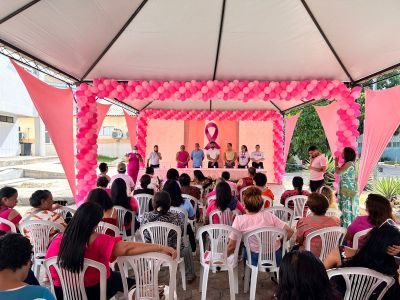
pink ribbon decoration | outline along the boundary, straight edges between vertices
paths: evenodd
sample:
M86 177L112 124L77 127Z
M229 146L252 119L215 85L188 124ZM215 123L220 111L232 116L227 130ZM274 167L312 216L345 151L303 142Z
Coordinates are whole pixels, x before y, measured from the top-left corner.
M205 133L207 140L208 138L208 143L205 147L205 148L207 151L210 147L211 149L211 142L213 142L216 144L215 148L220 149L220 147L217 143L216 141L219 133L217 124L213 122L209 122L205 127ZM210 128L214 128L215 130L213 134L211 136L210 129Z

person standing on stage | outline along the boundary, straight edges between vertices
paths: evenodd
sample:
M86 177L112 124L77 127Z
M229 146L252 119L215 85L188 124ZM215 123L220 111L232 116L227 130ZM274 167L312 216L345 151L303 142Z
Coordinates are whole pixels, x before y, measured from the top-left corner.
M224 152L225 167L228 168L234 168L235 166L235 162L237 158L237 154L232 148L232 144L230 143L227 144L227 149L225 153Z
M248 164L250 160L250 156L248 152L247 146L246 145L242 145L241 148L241 152L239 153L238 160L238 168L242 168L243 169L248 167Z
M142 157L138 152L137 146L134 146L131 153L127 153L125 156L126 161L128 162L127 171L128 175L132 178L133 182L136 184L138 174L140 166L140 162L144 162Z
M192 149L191 158L193 162L193 168L200 168L202 167L202 163L205 157L204 153L202 149L200 149L200 147L199 143L195 143L195 148L193 151Z
M176 153L177 168L186 168L188 167L188 163L190 159L190 157L189 153L185 150L185 146L183 145L180 146L180 151Z
M260 151L260 145L256 145L255 148L256 151L252 152L250 156L252 163L252 167L256 168L257 169L264 169L263 160L264 162L264 152Z
M310 164L309 168L310 172L310 184L309 184L311 192L316 192L324 183L324 174L326 170L327 165L327 161L325 157L319 150L316 146L312 145L314 146L310 146L308 150L310 158Z
M211 142L210 144L211 148L207 150L207 159L209 160L208 163L208 168L217 168L219 167L218 162L220 155L220 150L216 148L216 144L215 142Z
M160 166L160 162L158 161L162 160L162 158L161 154L158 150L158 145L155 145L153 149L153 152L150 153L148 158L147 161L147 167L152 167L153 169L161 167Z

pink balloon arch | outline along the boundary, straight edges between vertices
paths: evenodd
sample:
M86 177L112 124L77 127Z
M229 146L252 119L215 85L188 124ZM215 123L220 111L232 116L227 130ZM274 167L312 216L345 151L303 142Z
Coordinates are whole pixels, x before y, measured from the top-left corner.
M344 147L351 147L356 148L358 133L357 129L358 123L357 118L360 114L360 106L355 101L361 90L360 86L349 90L342 82L335 80L315 80L272 82L266 81L228 81L224 80L204 81L130 81L124 83L109 79L100 78L94 80L92 86L84 83L77 87L76 96L78 105L77 142L77 193L76 200L78 204L84 200L91 189L95 186L96 178L97 154L97 125L96 98L112 98L122 101L127 99L167 101L184 101L188 99L203 101L222 99L227 100L240 100L244 102L252 100L268 101L279 100L296 100L309 101L313 99L337 100L339 104L338 112L339 117L337 133L338 140L335 155L339 155ZM166 119L193 120L197 118L204 119L237 120L262 119L268 117L274 121L274 165L276 176L281 182L284 171L283 146L283 118L279 113L270 111L159 111L144 110L140 113L137 128L137 139L140 153L144 154L146 142L146 129L148 120L154 112L154 117L161 116Z

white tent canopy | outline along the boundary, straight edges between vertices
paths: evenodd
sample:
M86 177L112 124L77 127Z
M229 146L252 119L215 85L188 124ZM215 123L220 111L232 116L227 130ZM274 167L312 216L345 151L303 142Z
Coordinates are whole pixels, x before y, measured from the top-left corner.
M0 5L0 52L19 61L71 83L105 77L121 80L223 80L274 80L335 79L355 84L398 67L400 62L400 40L396 36L396 29L400 27L400 0L375 1L371 0L336 0L332 1L310 0L103 0L1 0ZM181 108L182 104L198 109L208 109L210 104L196 101L177 103L155 101L150 108ZM272 103L254 102L244 103L234 101L229 103L230 109L277 109ZM301 101L275 101L281 111L297 105ZM226 102L213 101L213 109L226 109ZM146 100L130 104L139 110L147 105Z

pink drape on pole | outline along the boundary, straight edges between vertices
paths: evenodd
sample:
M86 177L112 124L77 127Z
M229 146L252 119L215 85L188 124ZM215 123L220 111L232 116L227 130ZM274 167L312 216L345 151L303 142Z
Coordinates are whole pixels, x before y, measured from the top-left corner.
M360 192L362 192L374 167L378 162L392 136L400 124L400 86L384 90L372 90L366 89L365 102L365 110L364 131L360 164L358 181Z
M336 150L337 134L336 136L338 118L337 111L339 108L339 104L335 101L328 105L324 106L314 106L315 109L319 117L329 144L330 149L332 153L332 155Z
M284 150L284 159L286 162L289 151L292 137L293 137L294 130L296 126L298 118L300 117L301 113L288 117L285 118L285 131Z
M61 89L53 87L41 81L26 71L16 63L11 60L15 68L23 82L40 116L44 123L58 155L71 189L74 198L76 194L75 172L74 155L73 126L73 94L71 89Z
M108 111L111 105L112 104L102 104L97 102L97 135L98 135L101 128L104 120Z
M130 116L124 109L124 114L128 130L130 141L132 147L136 145L136 130L137 120L137 116Z

